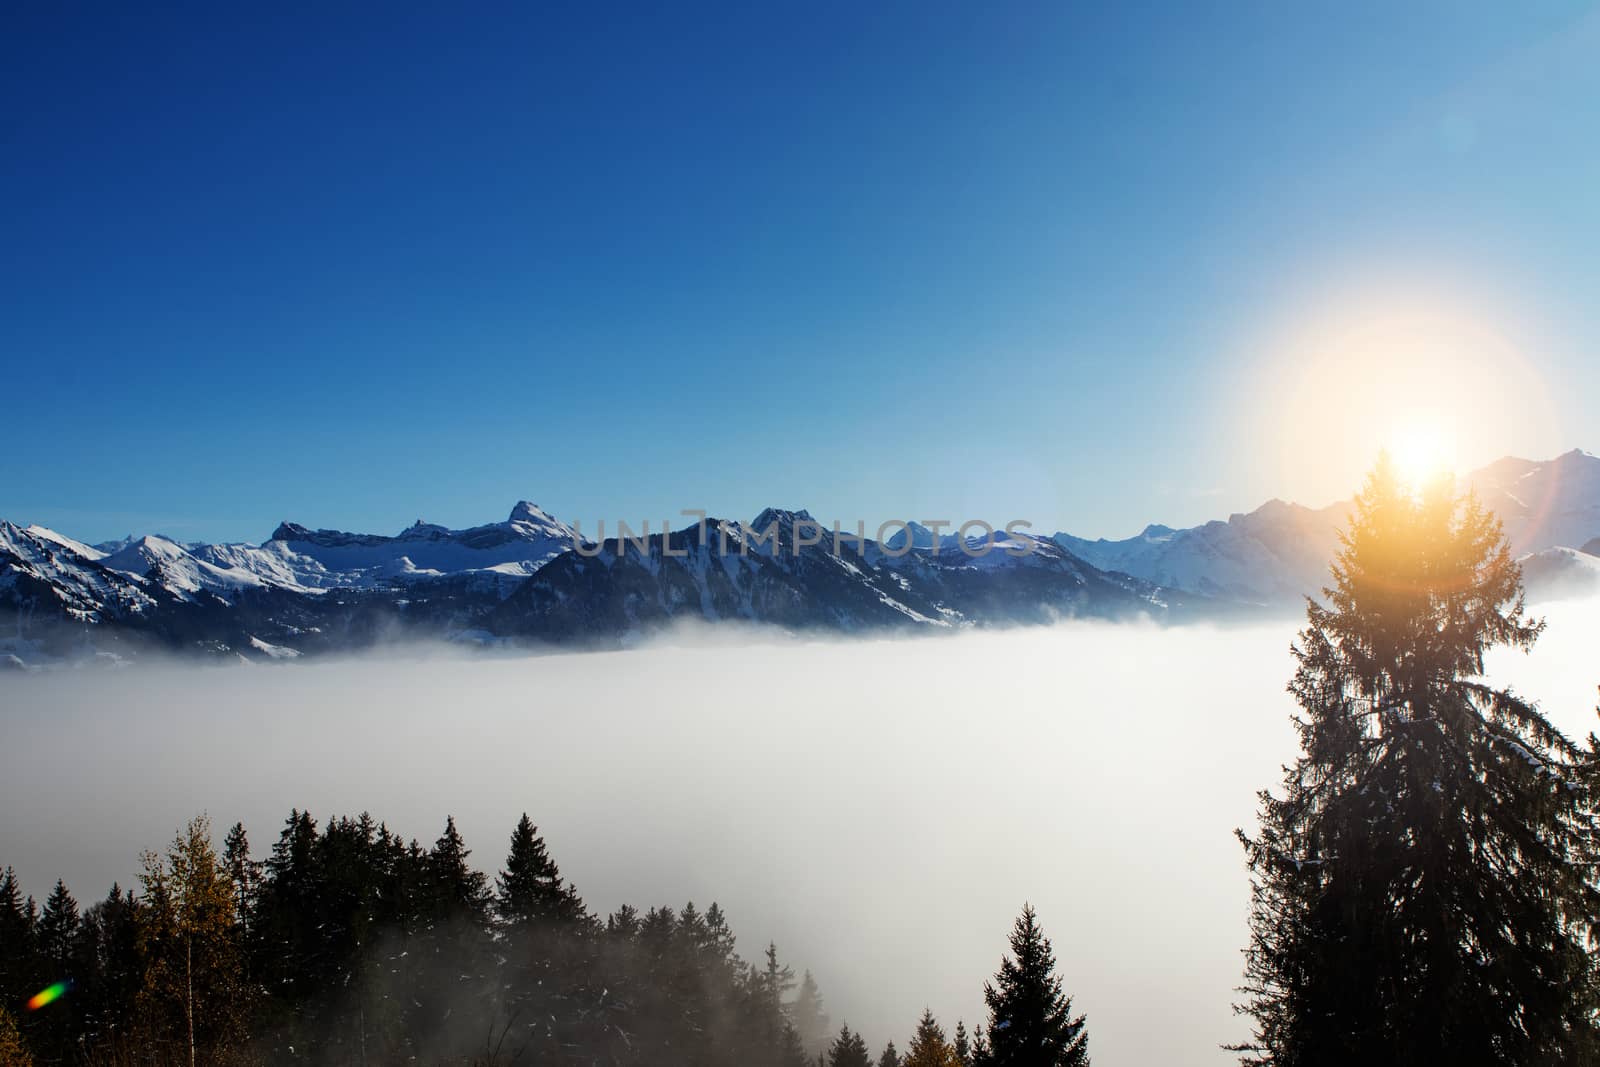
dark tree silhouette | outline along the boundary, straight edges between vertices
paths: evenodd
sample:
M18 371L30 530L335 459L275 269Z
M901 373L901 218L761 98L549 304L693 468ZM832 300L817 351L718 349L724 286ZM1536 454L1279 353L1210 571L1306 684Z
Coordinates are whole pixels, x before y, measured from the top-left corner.
M1260 832L1241 835L1254 885L1242 1010L1255 1020L1244 1061L1286 1067L1322 1065L1572 1064L1596 1062L1597 972L1586 941L1595 915L1592 799L1579 771L1583 755L1530 704L1482 680L1485 652L1497 646L1528 648L1543 626L1525 616L1519 576L1497 520L1445 477L1418 491L1404 485L1384 456L1361 492L1323 603L1309 602L1292 683L1302 755L1286 772L1282 797L1261 793Z
M984 1067L1080 1067L1089 1063L1085 1017L1072 1017L1070 998L1063 991L1049 939L1044 934L1031 905L1025 905L1009 936L1010 955L1004 958L992 982L986 984L984 995L989 1012L987 1047L978 1063Z

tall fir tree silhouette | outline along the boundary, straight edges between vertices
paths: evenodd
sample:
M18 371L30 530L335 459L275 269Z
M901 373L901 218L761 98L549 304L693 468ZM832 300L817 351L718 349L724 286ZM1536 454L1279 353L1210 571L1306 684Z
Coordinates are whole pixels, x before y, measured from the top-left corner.
M1073 1017L1071 999L1064 993L1062 980L1057 974L1051 942L1044 934L1032 905L1025 904L1009 936L1010 954L1003 959L992 983L986 983L984 995L989 1014L986 1047L977 1061L980 1067L1082 1067L1089 1063L1085 1016Z
M860 1034L851 1031L848 1024L844 1024L826 1052L825 1067L874 1067L867 1045Z
M828 1046L828 1018L820 991L811 971L807 969L804 973L793 1001L789 1006L789 1016L808 1054L813 1057Z
M38 941L41 961L57 979L68 977L71 970L79 932L80 918L78 905L62 880L58 880L47 898L39 920Z
M1419 489L1403 484L1385 455L1359 495L1323 603L1309 601L1291 684L1302 754L1286 771L1282 797L1262 792L1258 835L1241 834L1253 882L1243 1005L1255 1028L1243 1061L1277 1067L1561 1064L1600 1063L1595 1023L1600 987L1586 940L1599 909L1593 883L1595 825L1579 752L1533 705L1483 680L1485 653L1498 646L1526 650L1543 627L1525 615L1519 574L1497 520L1444 476Z
M527 814L523 813L513 832L505 867L496 879L495 912L502 921L513 926L531 926L545 924L571 925L584 921L587 914L582 900L572 884L563 882L560 871Z

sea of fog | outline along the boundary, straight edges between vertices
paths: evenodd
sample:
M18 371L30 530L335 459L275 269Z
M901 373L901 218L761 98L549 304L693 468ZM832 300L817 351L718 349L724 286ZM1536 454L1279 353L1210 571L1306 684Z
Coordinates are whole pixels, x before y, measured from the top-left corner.
M1231 1010L1245 932L1247 882L1233 828L1253 824L1256 794L1295 753L1286 684L1293 624L1225 628L1085 624L939 638L814 641L687 633L624 652L494 658L421 651L275 667L155 667L0 678L0 865L15 865L27 891L41 897L59 875L86 905L115 881L135 882L140 849L165 846L181 822L204 810L220 830L241 819L264 855L292 805L323 816L367 811L429 844L452 813L483 869L495 870L518 814L528 811L591 907L721 902L751 959L772 939L789 962L816 973L833 1019L863 1031L875 1050L891 1037L902 1047L925 1005L948 1026L980 1017L982 981L997 967L1010 923L1026 899L1038 908L1100 1065L1232 1063L1219 1046L1247 1035ZM1574 736L1594 725L1600 601L1549 606L1550 629L1531 655L1498 656L1491 667Z

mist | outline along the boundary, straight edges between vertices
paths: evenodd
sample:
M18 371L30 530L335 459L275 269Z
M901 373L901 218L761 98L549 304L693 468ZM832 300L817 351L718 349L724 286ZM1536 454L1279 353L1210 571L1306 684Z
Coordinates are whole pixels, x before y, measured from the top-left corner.
M26 890L40 897L62 876L83 905L138 876L140 849L164 847L182 822L205 810L219 829L243 820L258 856L266 854L291 806L325 817L364 811L429 844L453 813L480 870L497 871L516 817L526 809L590 907L721 902L749 960L771 939L789 964L815 972L833 1022L862 1030L875 1051L891 1038L902 1048L925 1005L947 1026L980 1019L982 983L997 967L1010 923L1026 899L1038 908L1076 1010L1088 1013L1092 1055L1099 1064L1231 1064L1221 1045L1248 1036L1232 1009L1246 931L1247 879L1233 828L1253 826L1256 790L1274 785L1295 751L1287 682L1293 622L1230 628L1087 624L931 638L816 641L690 631L622 652L506 657L416 651L275 667L202 668L173 665L7 677L0 684L5 743L0 748L0 865L14 864ZM1535 699L1569 736L1585 736L1593 725L1600 601L1550 605L1550 628L1531 654L1497 655L1490 672Z

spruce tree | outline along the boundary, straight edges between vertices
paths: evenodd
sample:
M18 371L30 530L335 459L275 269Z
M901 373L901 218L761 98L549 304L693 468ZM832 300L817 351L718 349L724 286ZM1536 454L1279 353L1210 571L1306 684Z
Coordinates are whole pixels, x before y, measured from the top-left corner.
M793 970L787 965L780 965L775 943L769 942L765 954L765 967L759 976L759 989L774 1011L783 1016L787 994L795 985Z
M429 909L434 918L462 918L476 922L487 916L491 898L485 874L471 868L467 861L470 853L456 827L452 816L447 816L446 826L434 846L427 854Z
M1444 477L1416 492L1402 484L1384 456L1360 493L1323 603L1308 601L1308 624L1293 647L1297 668L1291 683L1302 754L1286 771L1282 797L1262 792L1258 835L1240 833L1253 881L1243 1011L1255 1022L1244 1061L1277 1067L1578 1064L1596 1063L1597 974L1586 940L1599 909L1592 879L1595 824L1576 767L1582 756L1531 704L1483 680L1485 652L1499 645L1526 650L1542 630L1524 611L1519 572L1496 519Z
M557 866L527 814L523 813L512 835L505 868L496 879L495 911L502 922L514 926L528 926L545 924L576 925L587 920L587 913L582 900L571 883L564 883Z
M31 913L24 905L19 883L12 868L6 867L0 874L0 1004L17 1005L37 991L41 970L38 959L37 931Z
M223 863L232 880L235 894L235 921L242 935L247 933L247 923L255 905L262 873L262 863L251 858L248 838L242 823L236 822L228 831L224 841Z
M132 1020L136 998L143 979L143 962L139 953L137 900L115 883L107 897L86 910L81 923L85 973L74 991L76 1006L82 1016L87 1046L92 1046L102 1040L126 1033Z
M964 1067L972 1067L972 1049L968 1034L962 1020L958 1020L955 1030L952 1044L958 1061Z
M1072 1017L1070 999L1063 991L1062 980L1056 973L1051 943L1039 925L1033 908L1026 903L1009 936L1010 955L1003 958L993 982L985 985L984 997L990 1016L987 1028L988 1046L983 1063L986 1067L1078 1067L1089 1063L1085 1017Z
M804 1048L801 1036L793 1023L786 1020L781 1023L777 1052L777 1067L810 1067L811 1058Z
M902 1061L896 1049L895 1043L891 1040L886 1045L878 1061L878 1067L903 1067Z
M944 1032L929 1009L925 1009L902 1063L902 1067L956 1067L957 1063L954 1050L947 1040Z
M843 1025L827 1051L825 1062L826 1067L873 1067L868 1047L860 1034L852 1032L847 1024Z
M39 920L38 943L41 960L48 972L58 980L69 976L76 947L80 921L78 905L62 881L58 880L47 899Z
M789 1015L809 1055L814 1055L825 1048L828 1042L828 1018L819 989L811 972L808 968L804 973L794 1000L789 1007Z

